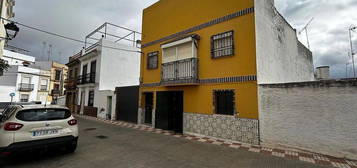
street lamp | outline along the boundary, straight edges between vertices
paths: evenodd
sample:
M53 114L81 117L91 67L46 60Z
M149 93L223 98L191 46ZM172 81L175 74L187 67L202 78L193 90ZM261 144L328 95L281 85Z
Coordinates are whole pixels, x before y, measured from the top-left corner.
M352 59L352 64L353 68L354 78L356 78L355 64L354 60L354 56L355 54L353 50L353 46L352 35L352 31L355 32L353 31L357 29L357 26L355 26L351 25L349 28L349 33L350 43L350 47Z
M16 26L14 22L10 22L12 23L9 23L4 26L6 31L8 41L9 40L11 40L16 37L17 33L19 32L19 28Z

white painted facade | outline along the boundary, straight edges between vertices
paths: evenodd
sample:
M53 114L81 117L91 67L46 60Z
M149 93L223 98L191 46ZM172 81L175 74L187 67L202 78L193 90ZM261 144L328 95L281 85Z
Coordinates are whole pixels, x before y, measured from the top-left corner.
M340 157L344 157L352 159L357 159L357 110L357 80L352 81L327 81L300 83L263 85L259 85L259 107L260 129L261 144L264 146L283 147L281 148L289 147Z
M10 102L11 100L10 93L15 93L15 97L13 98L13 102L20 102L20 99L24 98L28 96L28 102L35 101L37 101L39 81L39 77L40 71L41 70L32 68L21 66L15 65L10 67L8 71L4 73L4 75L0 77L0 102ZM22 83L33 85L33 90L29 91L20 91L21 86L21 82Z
M15 0L1 0L0 3L0 14L2 18L10 19L10 18L14 17L13 7L15 4ZM0 21L0 58L2 58L5 44L6 40L4 38L8 37L7 36L6 31L4 26L8 23L8 22L2 19Z
M313 62L312 57L312 53L302 44L297 40L296 30L292 28L289 24L279 13L274 6L274 0L255 0L255 14L256 36L256 48L257 70L257 78L258 84L279 83L290 82L313 81L315 80Z
M8 50L5 49L3 53L4 53L2 59L8 62L9 65L17 65L22 66L23 64L23 62L27 62L31 64L34 64L35 62L35 57L34 57L19 53Z
M131 52L115 49L115 48L134 51L139 51L139 48L122 45L103 39L101 39L95 47L83 53L82 57L80 58L81 64L80 75L90 73L92 61L96 61L95 79L95 83L90 84L78 85L76 86L79 88L77 105L81 105L81 109L80 113L83 114L83 107L88 105L89 92L94 90L94 102L93 107L98 108L98 117L103 118L108 118L110 114L111 119L115 119L115 107L116 101L114 92L116 87L139 85L140 63L140 52ZM84 65L87 65L87 72L83 73L83 69ZM108 101L111 97L111 101L111 107L107 107L110 103ZM111 108L111 110L107 110Z
M45 71L35 68L31 67L27 67L23 65L23 61L31 64L35 64L35 57L30 56L8 50L4 50L4 55L3 59L7 61L10 67L7 72L4 72L4 75L0 77L0 102L10 102L11 100L10 93L15 93L15 97L13 99L14 102L19 102L23 98L28 96L28 102L35 101L40 101L44 104L48 95L50 71ZM28 85L33 85L33 89L29 91L20 91L21 83L25 83L25 85L30 84ZM46 80L46 85L47 91L41 91L41 81Z

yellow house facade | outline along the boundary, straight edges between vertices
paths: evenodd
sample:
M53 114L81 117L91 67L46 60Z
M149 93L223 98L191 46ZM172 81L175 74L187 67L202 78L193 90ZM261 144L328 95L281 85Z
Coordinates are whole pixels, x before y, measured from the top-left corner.
M255 144L259 144L258 82L257 51L255 2L251 0L223 0L219 1L213 0L162 0L145 9L143 13L143 27L141 67L140 103L138 120L140 124L147 124L157 128L190 134L195 134Z

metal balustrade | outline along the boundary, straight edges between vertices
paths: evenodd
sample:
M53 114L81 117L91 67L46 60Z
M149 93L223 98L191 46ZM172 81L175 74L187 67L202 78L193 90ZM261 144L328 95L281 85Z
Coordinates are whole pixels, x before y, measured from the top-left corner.
M78 85L89 84L95 83L95 79L96 75L95 73L87 73L89 74L79 76L77 79L77 83Z
M161 83L165 85L178 84L193 84L198 83L198 59L196 58L188 58L190 59L186 59L167 63L162 64L162 76Z
M20 83L19 86L19 91L33 91L34 89L34 84L22 83Z

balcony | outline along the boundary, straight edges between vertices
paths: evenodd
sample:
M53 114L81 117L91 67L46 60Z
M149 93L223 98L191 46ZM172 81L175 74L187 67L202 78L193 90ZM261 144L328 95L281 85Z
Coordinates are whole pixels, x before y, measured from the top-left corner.
M61 93L61 91L57 89L53 89L52 91L51 89L51 95L60 95Z
M34 84L20 83L19 86L19 91L28 92L35 90L34 89Z
M66 90L71 90L76 89L76 84L77 78L73 79L74 78L70 79L66 79L65 82L65 86L64 86Z
M79 76L77 80L77 85L92 84L96 83L95 82L95 80L96 74L94 73L87 73L89 74Z
M198 84L198 59L196 58L188 58L190 59L186 59L167 63L162 64L162 75L161 84L164 85L193 85Z

